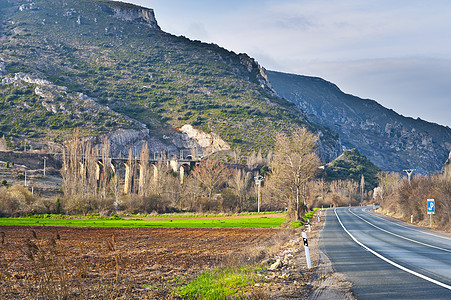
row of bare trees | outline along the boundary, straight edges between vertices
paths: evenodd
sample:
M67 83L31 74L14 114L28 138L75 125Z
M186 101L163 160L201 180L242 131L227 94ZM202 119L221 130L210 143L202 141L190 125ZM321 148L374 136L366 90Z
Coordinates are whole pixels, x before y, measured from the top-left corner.
M282 134L277 137L274 154L269 153L265 159L260 152L250 154L244 159L238 151L234 152L232 160L236 164L229 164L213 159L203 160L181 180L168 164L163 161L156 164L150 164L148 144L143 145L138 164L134 159L131 150L126 165L127 170L124 182L120 182L118 173L111 164L109 143L106 139L101 148L101 160L97 149L93 147L89 141L82 139L76 130L72 140L67 144L63 153L63 189L65 197L65 207L68 211L87 212L94 209L104 210L109 208L148 212L152 210L164 211L172 209L183 210L194 210L235 211L252 210L256 204L254 178L264 164L270 166L265 188L269 193L267 208L280 209L287 207L295 219L299 218L306 208L306 199L304 193L310 180L314 175L319 165L319 160L315 153L317 137L304 129L300 129L290 136ZM139 182L132 175L138 168ZM246 159L246 164L241 163Z
M120 177L109 159L109 144L106 139L101 148L101 160L99 160L99 151L75 132L73 140L67 144L63 154L63 188L65 196L64 207L66 211L84 213L96 210L123 210L133 213L141 212L196 211L235 212L256 210L257 203L256 186L253 178L259 174L265 176L262 188L262 210L287 210L290 219L299 220L308 208L322 206L355 204L358 197L358 184L352 181L342 181L326 182L322 179L315 179L320 162L316 152L318 137L301 127L290 134L279 134L276 138L274 150L263 157L261 151L243 157L239 151L233 152L228 163L210 158L201 161L181 178L164 159L156 164L150 164L148 144L143 144L138 163L130 150L126 167L129 171ZM134 172L139 173L139 179L133 177Z
M359 185L352 181L335 181L329 182L316 177L320 162L316 154L317 136L303 128L288 134L277 135L274 150L263 156L261 151L244 156L238 151L233 152L227 163L212 158L203 160L189 170L185 169L183 178L175 172L166 159L150 164L149 146L145 143L137 160L130 149L125 166L114 165L111 159L109 141L105 139L101 147L95 147L76 130L72 140L66 144L63 154L63 164L62 171L64 197L58 201L59 211L70 213L110 212L125 211L131 213L172 212L170 211L226 212L257 211L257 187L254 180L257 175L265 176L261 189L263 211L287 210L289 219L299 220L306 211L311 208L357 204ZM12 191L0 195L0 210L10 214L27 206L27 212L56 212L56 204L45 200L45 205L35 205L39 199L15 200Z

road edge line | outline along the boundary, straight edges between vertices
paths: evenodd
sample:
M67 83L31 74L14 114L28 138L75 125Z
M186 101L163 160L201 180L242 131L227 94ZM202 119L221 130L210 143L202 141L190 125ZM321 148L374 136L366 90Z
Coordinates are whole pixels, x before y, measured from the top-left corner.
M425 234L432 236L441 238L447 240L451 240L451 238L449 237L443 236L425 231L428 229L417 226L408 226L400 224L397 223L385 218L381 217L378 213L366 211L367 213L372 215L375 217L385 221L386 222L396 225L400 227L406 228L412 230ZM400 221L400 220L395 219L395 220Z
M428 247L436 249L441 251L450 252L451 254L451 250L444 248L439 247L425 243L412 239L397 234L382 228L381 228L367 220L359 216L349 209L348 210L349 212L363 221L372 226L382 231L397 237L400 238L404 239L408 241L422 245ZM415 231L417 230L412 230Z
M345 231L352 239L355 242L377 257L390 264L396 267L397 268L409 273L420 278L430 282L447 289L451 290L451 286L421 274L407 268L383 256L365 245L356 239L346 228L341 221L335 209L334 208L334 212L340 224Z

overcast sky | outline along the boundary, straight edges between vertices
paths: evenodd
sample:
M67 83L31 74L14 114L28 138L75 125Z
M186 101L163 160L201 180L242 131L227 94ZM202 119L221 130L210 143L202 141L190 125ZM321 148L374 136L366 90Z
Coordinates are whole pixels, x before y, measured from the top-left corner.
M256 59L265 69L321 77L338 85L342 91L364 98L373 99L405 116L422 119L451 127L451 1L393 0L233 0L226 1L188 0L122 0L154 9L157 20L162 30L177 35L183 35L191 39L214 43L237 53L245 52Z

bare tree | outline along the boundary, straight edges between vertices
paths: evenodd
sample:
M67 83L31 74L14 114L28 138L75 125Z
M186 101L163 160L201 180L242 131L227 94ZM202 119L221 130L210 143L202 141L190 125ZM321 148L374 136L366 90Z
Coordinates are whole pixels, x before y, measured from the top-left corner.
M305 128L301 128L294 131L291 136L284 134L279 134L276 138L273 160L271 166L271 177L274 177L273 183L277 185L281 191L288 192L290 201L288 206L292 213L290 215L296 220L300 220L301 214L305 212L307 204L305 198L303 204L301 204L301 196L305 190L306 183L312 178L320 165L320 161L315 152L316 145L318 140L317 136L309 132Z
M229 184L232 189L238 197L240 209L243 209L244 205L245 202L248 194L252 176L251 177L251 173L248 173L241 169L237 169L233 170L232 175L229 181Z
M139 181L138 194L141 196L148 196L150 190L149 186L150 184L150 180L149 180L151 176L150 171L150 156L148 144L147 142L142 145L142 147L140 156L139 169Z
M193 171L192 175L200 184L203 188L207 197L211 202L213 196L224 183L229 175L228 169L225 164L219 161L212 159L203 160Z
M101 154L101 162L97 162L99 170L101 173L99 180L99 188L101 199L105 201L108 196L110 185L109 183L113 176L111 167L110 144L109 138L105 137L102 145Z

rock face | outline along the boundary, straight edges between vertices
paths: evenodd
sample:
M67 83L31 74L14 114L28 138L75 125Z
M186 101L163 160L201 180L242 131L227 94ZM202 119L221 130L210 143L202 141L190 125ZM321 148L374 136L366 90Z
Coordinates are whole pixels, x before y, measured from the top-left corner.
M139 23L147 25L151 28L161 30L157 22L155 17L154 10L149 8L141 7L125 3L109 1L108 6L112 11L115 17L122 20L127 21L139 22Z
M4 62L0 60L0 76L3 76L6 72L6 70Z
M255 80L262 88L266 88L273 91L270 83L267 76L266 69L262 67L252 58L247 55L248 54L240 53L239 56L241 64L245 66L253 78L248 78L251 80Z
M306 112L308 118L314 122L329 127L339 133L343 146L347 149L356 148L365 155L376 165L383 170L401 172L405 169L415 168L416 172L425 173L441 171L451 149L451 129L446 127L420 120L404 117L372 100L363 99L343 93L337 86L320 78L311 77L268 71L268 76L273 88L281 96L294 103Z
M180 129L168 131L163 133L152 133L147 129L138 130L134 129L120 129L108 134L100 135L92 138L91 141L99 150L106 136L110 142L110 147L111 155L115 157L126 157L130 148L135 156L139 156L143 146L147 142L151 159L163 156L170 158L174 157L185 159L189 156L193 159L199 159L213 153L230 150L230 146L215 133L206 133L187 124Z
M217 135L218 134L212 133L208 134L198 129L193 128L191 125L187 124L181 127L181 132L188 138L196 142L203 150L205 154L210 154L216 152L230 150L230 146Z

